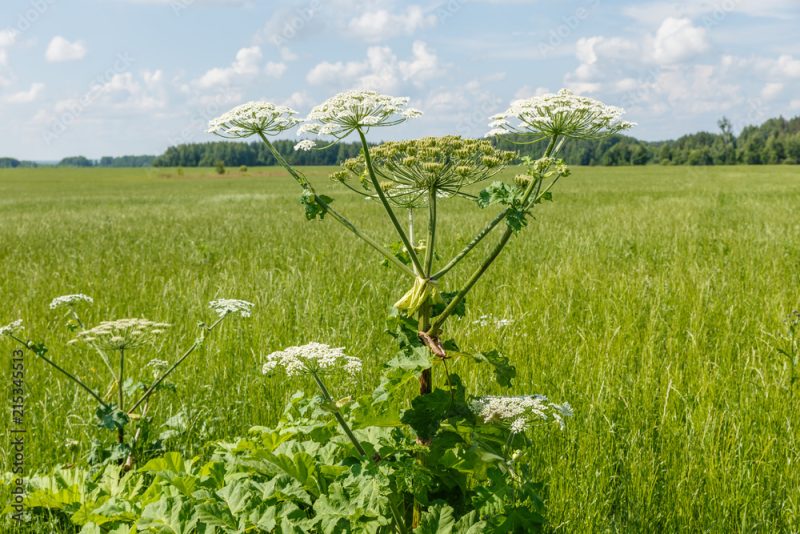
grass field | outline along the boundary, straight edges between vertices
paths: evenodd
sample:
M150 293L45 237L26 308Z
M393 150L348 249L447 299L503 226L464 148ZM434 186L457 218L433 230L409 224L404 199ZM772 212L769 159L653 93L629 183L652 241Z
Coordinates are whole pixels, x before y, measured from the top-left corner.
M790 386L790 367L768 344L766 333L779 330L785 317L800 306L800 170L794 167L669 168L578 168L572 177L558 184L554 203L538 207L537 219L512 244L469 298L484 304L448 327L465 348L490 348L497 341L518 367L515 393L541 393L572 404L576 412L564 432L544 428L534 443L546 490L550 528L565 532L615 531L638 532L797 532L800 527L800 383ZM172 446L192 451L202 440L242 435L250 426L272 424L295 386L259 374L261 356L276 349L315 340L345 347L365 361L363 383L342 385L337 394L370 390L393 345L383 332L384 312L408 287L332 220L305 222L296 187L279 169L255 169L218 176L208 169L189 170L181 177L173 170L32 169L0 171L0 325L22 316L30 336L47 339L55 358L98 385L103 368L95 356L68 345L60 316L47 308L50 298L80 291L96 298L89 321L138 316L173 323L161 357L170 361L193 340L196 321L210 318L206 302L215 297L243 298L258 304L251 321L232 321L186 364L175 380L179 394L162 396L156 414L161 420L185 407L193 424ZM40 362L27 357L28 471L83 460L94 432L89 399ZM444 218L447 250L456 251L483 223L468 209ZM338 191L337 207L368 228L385 228L378 207ZM461 368L472 392L487 393L490 370ZM502 331L472 324L482 312L515 321ZM327 169L310 170L323 189L335 191L324 178ZM447 287L465 276L470 262L464 262ZM10 470L8 448L1 448L2 470ZM150 352L132 356L143 363L155 356ZM3 384L9 383L9 365L3 365ZM12 346L4 340L0 348L10 355Z

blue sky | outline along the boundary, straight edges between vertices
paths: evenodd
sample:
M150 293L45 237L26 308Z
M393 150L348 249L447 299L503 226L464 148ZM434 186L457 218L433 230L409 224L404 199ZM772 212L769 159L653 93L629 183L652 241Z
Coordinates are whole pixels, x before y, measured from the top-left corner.
M654 141L700 130L715 130L718 117L729 116L737 129L779 115L800 116L800 2L796 0L722 0L700 1L658 0L434 0L398 1L314 0L294 2L239 0L5 0L0 20L0 155L45 161L80 154L94 158L106 155L160 153L171 144L214 139L205 132L207 120L246 100L263 99L290 105L302 113L339 90L369 88L412 99L412 105L426 113L423 118L380 133L392 138L451 133L478 137L486 131L487 116L503 110L510 101L565 87L628 109L628 118L639 123L633 135Z

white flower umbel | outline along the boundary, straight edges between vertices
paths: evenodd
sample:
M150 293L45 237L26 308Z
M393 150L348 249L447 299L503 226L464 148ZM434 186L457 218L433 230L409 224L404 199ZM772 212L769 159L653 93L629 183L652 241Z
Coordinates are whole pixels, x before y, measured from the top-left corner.
M150 368L152 371L154 379L159 377L169 366L169 362L159 359L151 359L145 366L146 368Z
M554 420L563 430L564 426L563 418L573 414L569 403L557 404L549 402L546 396L540 395L530 395L528 396L487 396L474 399L471 404L472 411L485 423L499 423L508 425L512 433L518 433L528 429L536 420Z
M294 145L294 151L310 151L316 147L316 143L311 140L303 140Z
M209 307L221 318L222 318L230 314L238 314L242 317L250 317L254 304L247 301L235 299L219 299L209 302Z
M307 374L320 374L338 369L342 369L349 374L354 375L361 371L362 364L361 359L346 355L343 348L334 348L324 344L313 342L305 345L289 347L281 351L274 352L268 355L262 369L262 374L269 374L279 367L283 368L287 375L292 376Z
M165 323L161 323L139 318L130 318L111 321L105 321L90 329L80 332L72 342L84 342L103 349L114 350L130 350L151 343L171 325Z
M303 121L296 117L297 112L289 107L276 105L265 101L253 101L241 105L210 121L208 132L226 138L244 138L258 134L269 135L273 136L292 128Z
M625 111L621 108L607 105L595 99L574 95L570 90L562 89L559 93L540 96L514 101L506 111L491 117L490 129L486 137L509 133L532 133L547 137L562 136L577 139L594 139L603 137L632 128L636 124L621 119Z
M409 99L405 97L396 97L382 94L369 90L353 90L340 93L313 108L306 119L306 123L298 129L298 134L309 133L324 136L332 136L338 139L342 139L357 129L367 130L373 127L380 127L397 125L409 119L421 116L422 112L408 106Z
M498 318L493 315L489 314L490 315L482 315L476 320L472 323L484 327L492 325L497 329L505 328L511 325L515 322L513 319L502 318Z
M65 295L54 298L49 305L50 309L56 309L62 306L72 306L77 303L84 302L90 304L94 302L92 297L82 294L73 294L69 295Z
M23 329L23 321L20 319L12 322L4 326L0 327L0 336L13 335Z

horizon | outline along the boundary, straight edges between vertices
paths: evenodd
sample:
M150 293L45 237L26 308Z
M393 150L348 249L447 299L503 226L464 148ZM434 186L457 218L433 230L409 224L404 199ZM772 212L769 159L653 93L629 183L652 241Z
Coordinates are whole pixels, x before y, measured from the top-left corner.
M800 5L790 0L766 0L755 6L741 0L693 2L571 1L555 5L534 0L373 1L365 5L351 0L280 2L268 7L249 0L78 0L69 6L55 0L13 0L0 21L0 136L2 155L28 161L55 161L78 154L90 158L139 154L158 155L173 145L217 140L205 130L210 119L245 101L263 99L290 106L305 115L311 107L342 90L365 87L409 98L426 115L395 130L385 140L455 132L466 137L483 137L489 116L503 110L513 100L565 88L627 109L627 118L639 124L629 135L647 142L665 141L701 131L715 132L717 119L727 115L738 134L746 125L759 125L771 117L800 115L800 46L792 37L800 12ZM101 23L107 20L126 20L124 28Z

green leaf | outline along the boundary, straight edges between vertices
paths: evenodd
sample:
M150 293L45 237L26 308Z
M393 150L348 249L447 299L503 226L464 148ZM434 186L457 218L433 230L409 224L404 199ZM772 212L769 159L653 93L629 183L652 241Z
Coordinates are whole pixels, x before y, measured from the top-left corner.
M484 353L475 353L471 355L476 362L487 363L493 366L494 370L495 378L498 384L504 387L511 387L512 381L516 376L516 368L510 362L509 358L496 350L492 350Z
M419 438L423 440L430 440L436 433L442 421L446 416L452 403L452 399L450 394L441 389L437 389L428 394L415 397L412 401L412 408L405 411L401 419L403 423L407 424L413 428Z
M196 531L198 519L191 502L180 496L170 496L164 495L157 501L149 504L143 509L142 514L137 523L138 530L149 531L166 534L189 534Z
M454 532L455 522L453 515L453 509L447 505L438 504L430 507L422 514L419 525L415 530L415 534L451 534Z
M305 190L301 197L300 202L304 207L307 220L313 220L318 217L321 221L327 212L327 210L325 206L318 201L322 201L326 205L333 202L333 198L323 195L316 195L310 191Z
M115 430L123 428L129 421L128 415L123 411L119 410L114 404L110 405L97 407L96 414L98 421L99 428L104 428L110 430Z
M442 292L440 295L443 301L443 302L432 306L431 313L433 317L440 315L455 297L458 293L458 291L451 292ZM466 313L466 298L462 298L458 305L454 309L452 313L454 316L463 317Z

